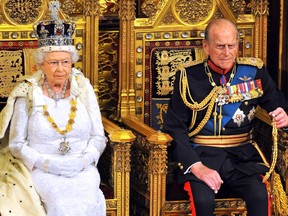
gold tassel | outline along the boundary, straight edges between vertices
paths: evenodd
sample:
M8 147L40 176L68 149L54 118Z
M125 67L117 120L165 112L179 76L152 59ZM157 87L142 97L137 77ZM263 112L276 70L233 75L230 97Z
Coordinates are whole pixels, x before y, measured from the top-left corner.
M213 113L214 122L213 126L214 124L214 135L216 135L216 131L217 121L216 122L217 118L217 114L218 116L217 111L217 104L215 104L215 109Z
M283 187L280 177L280 175L274 171L273 171L271 179L271 186L272 192L271 190L272 196L272 202L273 212L275 216L284 216L288 215L287 206L288 204L286 194Z
M272 197L272 202L273 212L275 216L284 216L288 215L287 208L287 203L288 205L286 194L283 187L280 177L280 176L274 169L277 161L278 153L278 142L277 144L278 138L278 131L276 127L276 123L274 120L272 123L273 128L272 129L273 145L272 162L269 170L265 175L262 182L266 182L269 178L272 173L272 176L270 182L271 191Z
M273 145L272 162L269 170L265 175L263 179L263 183L267 181L269 178L275 167L277 161L278 149L278 142L277 144L278 138L278 131L276 127L276 123L274 120L272 123L272 129Z
M218 134L221 135L222 120L223 119L222 112L222 106L219 107L218 123L219 124L218 127Z

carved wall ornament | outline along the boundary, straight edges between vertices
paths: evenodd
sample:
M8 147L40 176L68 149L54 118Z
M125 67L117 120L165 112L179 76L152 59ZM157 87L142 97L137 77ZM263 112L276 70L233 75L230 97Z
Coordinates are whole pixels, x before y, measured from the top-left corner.
M236 17L240 14L244 14L245 13L246 3L244 0L227 0L228 3L231 8L231 10L232 10L235 17Z
M85 17L90 16L91 16L92 12L92 2L91 1L93 0L87 1L89 0L85 1L84 8L84 16L87 16Z
M149 142L143 136L139 134L135 134L136 136L137 141L137 145L132 144L131 149L131 170L133 170L130 177L132 181L137 182L139 187L146 188L148 187L148 180L149 176L148 172L149 154ZM143 164L145 168L143 170Z
M148 173L157 174L166 174L167 168L167 157L166 146L164 145L152 145L150 152L151 150L151 152L148 164Z
M182 24L191 25L195 25L203 23L208 20L213 16L216 6L215 7L216 1L210 0L204 0L200 1L196 0L179 0L173 2L172 8L176 18L178 18L178 21L182 23Z
M117 200L113 200L109 199L110 200L106 200L106 205L107 209L116 209L117 207ZM107 216L113 216L116 214L112 213L107 212Z
M175 21L174 17L172 13L172 11L169 11L165 16L163 19L163 21L162 21L164 25L169 25L170 23L170 25L174 23L175 23Z
M120 1L120 3L122 7L122 10L123 8L121 15L123 15L119 18L122 19L124 21L130 21L135 20L136 16L135 18L135 9L136 11L135 2L132 0L128 0L126 1Z
M93 11L94 16L100 16L99 11L100 13L100 8L99 1L94 1L94 5L93 8L94 6Z
M98 79L99 81L99 99L100 109L103 115L107 116L111 119L116 119L117 113L117 108L116 110L117 105L118 91L118 48L119 32L100 32L99 37L99 51L98 49L99 69L98 73L99 77Z
M83 1L81 0L63 0L65 1L61 1L61 8L65 14L71 15L72 14L83 14Z
M252 4L252 9L255 16L266 15L268 16L269 14L269 4L268 0L253 0L251 4Z
M41 17L44 10L43 9L46 1L44 0L5 0L3 4L3 10L8 21L13 24L26 25L31 24L35 22Z
M142 12L148 17L154 17L158 11L160 11L162 9L163 3L167 2L167 0L145 0L141 6Z
M3 24L4 22L4 20L2 14L0 14L0 24Z
M23 74L21 73L23 70L23 62L22 57L23 53L20 49L20 51L15 51L1 50L0 53L0 97L3 98L8 97L13 88L15 87L20 78L22 78Z
M116 151L115 159L116 163L115 170L117 172L121 172L125 171L126 172L130 172L131 169L130 164L130 150L125 143L121 143L121 146L120 144L116 145L112 143L114 149L115 147Z

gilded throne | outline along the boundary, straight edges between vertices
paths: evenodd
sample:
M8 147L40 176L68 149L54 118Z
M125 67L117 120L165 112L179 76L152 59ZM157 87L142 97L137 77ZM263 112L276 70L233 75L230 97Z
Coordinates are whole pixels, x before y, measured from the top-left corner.
M200 1L174 0L100 0L78 1L61 0L62 17L67 16L75 20L78 26L74 40L82 59L74 66L84 71L94 85L104 116L103 120L109 141L109 146L102 159L105 164L103 190L107 190L107 215L189 215L189 204L182 193L175 194L168 192L167 188L177 189L173 179L173 163L167 162L167 149L171 140L171 136L160 132L166 109L167 95L173 88L172 83L177 64L170 63L170 57L166 65L161 62L162 54L165 62L166 53L174 57L181 53L189 56L187 60L200 59L204 56L200 49L203 32L207 22L213 17L226 17L237 23L241 32L241 51L240 56L252 56L259 57L266 61L267 33L268 0L210 0ZM0 31L1 54L5 67L5 73L0 71L1 84L3 92L6 96L1 97L1 105L4 105L7 94L14 83L25 74L34 71L33 63L29 63L30 49L34 49L34 38L31 25L46 14L48 0L36 1L40 4L36 7L33 0L18 2L6 0L1 2ZM246 215L245 203L238 199L222 199L217 202L216 215ZM279 143L279 159L277 165L287 192L288 187L287 174L287 134L280 130ZM268 146L266 142L271 139L271 129L269 125L270 118L260 111L257 115L259 119L256 136L261 146ZM17 57L17 61L7 63L7 56L11 52ZM168 72L159 78L158 70ZM15 17L16 10L24 12ZM7 74L11 68L16 69Z
M62 19L66 19L73 20L77 26L74 38L74 43L80 56L79 60L74 66L83 72L90 80L93 85L101 105L100 105L103 116L103 122L108 140L107 148L101 157L98 165L102 178L101 188L105 194L107 210L107 215L115 216L129 215L129 204L130 162L130 146L135 138L131 131L121 128L107 118L113 116L115 99L115 94L117 94L117 83L113 76L114 68L113 70L102 60L104 59L112 65L117 63L112 59L117 59L117 52L112 47L112 43L108 43L118 34L108 33L109 37L103 35L99 37L98 22L101 6L98 1L60 1L61 5L61 9L60 14ZM34 23L45 18L45 16L50 16L48 9L49 0L36 1L32 0L24 1L13 1L5 0L0 3L1 12L0 17L0 81L1 88L0 95L1 110L5 106L8 95L16 84L26 75L34 73L37 69L33 59L33 51L37 46L37 39L32 27ZM0 214L6 215L8 213L0 211ZM99 40L100 48L95 52L98 47L98 38ZM98 59L102 59L100 64L98 64ZM97 10L99 13L93 13Z
M266 61L268 1L185 1L181 0L165 1L159 1L147 0L142 2L141 7L142 17L133 17L134 9L128 2L125 8L129 18L121 20L121 26L129 37L122 39L121 52L124 56L131 52L130 66L127 70L127 64L120 69L122 78L127 77L132 79L120 79L121 89L120 101L121 107L121 119L126 127L132 130L136 136L136 140L131 147L131 166L138 171L131 174L131 215L190 215L189 206L187 195L182 193L175 184L173 167L168 150L171 137L167 134L161 133L170 94L173 90L174 75L177 70L177 65L186 64L187 62L203 58L203 51L201 51L201 42L203 38L205 26L210 19L220 17L228 18L237 24L241 35L241 39L239 57L259 57ZM215 215L247 215L246 208L243 200L236 198L216 199ZM255 138L260 146L271 146L271 130L269 117L261 110L256 112L258 119L256 129ZM280 131L282 141L280 141L278 155L279 161L278 165L283 181L286 182L287 153L284 140L287 135L284 131ZM271 149L267 155L269 160ZM130 41L130 37L135 39Z

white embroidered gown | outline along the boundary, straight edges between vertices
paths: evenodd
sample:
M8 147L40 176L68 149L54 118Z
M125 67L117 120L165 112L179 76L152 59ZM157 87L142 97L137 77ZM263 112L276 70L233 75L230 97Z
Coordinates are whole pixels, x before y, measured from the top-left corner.
M79 157L86 152L91 152L95 153L95 159L98 163L99 156L103 151L105 147L105 138L99 108L92 87L89 85L89 94L88 98L89 103L94 103L96 111L93 116L90 115L81 100L77 96L77 111L72 130L65 135L71 149L65 156L58 153L59 145L64 139L51 125L43 114L43 110L42 106L37 107L29 116L28 112L26 98L18 98L14 106L15 110L11 123L10 130L10 148L13 155L22 159L23 163L31 170L33 184L45 207L48 216L106 216L105 197L99 188L100 182L100 177L96 165L91 165L85 170L70 178L47 173L34 167L36 160L41 156L50 159L64 160L67 158ZM73 95L68 98L58 101L57 106L54 100L42 94L43 101L47 104L50 115L61 130L65 129L68 121L71 106L70 102Z

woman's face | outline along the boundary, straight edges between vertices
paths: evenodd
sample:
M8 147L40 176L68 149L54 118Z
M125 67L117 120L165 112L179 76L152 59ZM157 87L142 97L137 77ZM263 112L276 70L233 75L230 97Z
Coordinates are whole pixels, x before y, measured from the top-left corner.
M69 52L66 52L58 51L56 52L51 52L47 53L44 59L44 61L41 65L41 69L42 69L46 76L47 81L51 84L50 85L60 84L60 85L64 83L66 79L68 79L72 66L71 56Z

